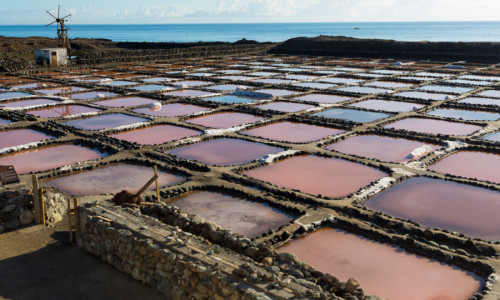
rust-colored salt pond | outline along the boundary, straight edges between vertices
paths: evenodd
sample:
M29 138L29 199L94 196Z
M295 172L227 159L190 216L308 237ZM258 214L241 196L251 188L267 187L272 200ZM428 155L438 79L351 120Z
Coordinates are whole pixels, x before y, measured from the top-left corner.
M433 261L423 257L408 253L398 247L390 246L343 231L331 228L324 228L293 241L289 242L276 250L280 252L289 252L294 254L300 259L322 272L329 273L345 282L351 277L358 280L366 294L375 294L385 299L398 300L410 300L433 299L446 300L467 299L478 292L483 280L472 274L444 264Z
M43 133L34 130L28 129L13 129L15 130L0 131L0 149L10 147L27 144L28 143L38 142L44 140L52 138L52 137Z
M378 159L382 161L393 162L401 162L415 159L432 151L439 149L441 146L401 138L397 138L385 136L373 135L357 135L328 146L326 149L359 156ZM422 151L411 154L416 149L422 147Z
M399 218L410 219L415 221L426 227L439 228L466 234L470 236L490 240L500 240L500 192L453 182L423 177L409 179L390 188L366 202L365 206L373 210L380 211Z
M265 155L277 153L283 151L284 149L267 145L260 143L252 142L238 139L228 138L220 138L181 147L167 152L168 154L172 154L185 159L196 160L209 165L218 165L220 166L244 164L252 161Z
M0 157L0 165L13 165L18 173L23 174L33 172L43 171L80 162L97 159L106 155L96 150L80 146L69 144L71 145L61 145L45 147L32 150L24 151L11 154Z
M282 141L294 143L305 143L319 140L329 136L338 134L344 132L341 130L327 127L291 122L279 122L240 132L244 134L278 141Z
M177 103L164 105L160 109L152 108L142 108L134 110L134 112L140 113L153 116L162 117L174 117L192 114L210 110L209 108L189 104Z
M290 189L297 189L313 195L320 195L336 198L344 197L377 180L385 176L385 173L358 163L350 162L346 160L308 155L301 155L282 160L268 165L243 172L243 174L263 181L267 181L273 184Z
M434 134L455 135L459 136L462 135L468 135L482 128L481 126L474 125L461 123L457 122L452 122L440 120L417 118L408 118L401 120L385 125L384 128L390 128Z
M93 102L96 104L105 106L110 107L131 107L149 104L154 103L159 101L153 99L141 97L123 97L121 98L115 98L108 100L99 101Z
M293 220L292 216L283 213L266 205L249 201L240 197L205 191L197 191L169 200L169 204L174 205L189 213L197 215L209 221L214 222L221 227L243 235L249 238L254 238L271 229L275 230Z
M490 181L500 183L500 173L498 169L500 165L500 155L498 154L474 151L460 151L446 157L428 168L431 170L442 173L446 173L469 178L476 178L480 180Z
M191 98L200 97L206 97L215 96L216 94L209 92L198 90L194 90L187 89L183 90L178 90L170 92L166 92L162 93L164 95L180 97L187 97Z
M328 94L308 94L310 95L301 96L293 99L309 102L320 103L333 104L347 101L353 99L352 97L341 96Z
M118 133L109 136L119 139L146 145L150 145L161 144L184 138L193 136L201 134L201 132L194 130L177 126L171 125L156 125L158 126L147 127L130 131Z
M127 190L132 193L137 192L154 174L153 168L139 165L121 163L93 169L44 181L44 185L54 187L68 194L77 195L93 195L117 193L123 190ZM183 176L176 175L168 173L162 171L158 171L159 176L158 180L161 187L177 184L186 180ZM147 190L153 190L156 186L153 184Z
M265 119L261 117L249 114L233 112L223 112L221 113L217 113L185 120L188 123L201 125L210 128L229 128L235 126L252 123Z
M424 105L407 102L372 99L373 100L368 100L349 105L351 106L361 108L391 112L408 112L422 108Z
M98 91L94 91L96 92L88 92L73 94L66 96L67 97L74 100L85 100L101 98L110 97L116 96L117 94L110 92Z
M315 106L298 103L286 102L272 102L274 103L270 103L256 106L258 108L264 110L271 110L290 113L295 112L302 111L313 107Z
M107 114L93 117L65 122L63 124L84 130L99 130L113 128L126 125L130 125L136 123L149 121L147 119L121 114Z
M42 98L38 98L34 99L23 100L4 102L0 102L0 106L4 107L15 108L33 107L37 106L41 106L51 104L58 103L58 101Z
M97 109L86 106L80 105L63 105L61 106L55 106L41 109L31 110L26 113L30 114L35 115L39 117L46 118L54 118L66 116L76 115L80 114L98 112L102 110Z

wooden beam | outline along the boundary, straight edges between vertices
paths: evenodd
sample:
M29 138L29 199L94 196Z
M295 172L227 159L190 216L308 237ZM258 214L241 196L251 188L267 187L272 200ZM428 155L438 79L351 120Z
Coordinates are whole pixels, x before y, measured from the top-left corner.
M158 176L155 174L140 190L136 193L134 197L137 197L141 195L152 183L156 180Z
M154 173L156 178L155 181L156 185L156 189L157 201L160 202L160 201L159 184L157 167L155 164L154 169Z
M39 184L38 180L37 175L33 174L32 177L32 185L33 201L35 213L35 221L37 224L41 224L41 212L40 201Z

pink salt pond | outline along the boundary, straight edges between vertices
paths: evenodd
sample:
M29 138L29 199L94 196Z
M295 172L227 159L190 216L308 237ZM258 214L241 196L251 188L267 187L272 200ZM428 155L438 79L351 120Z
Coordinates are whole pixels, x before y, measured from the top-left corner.
M289 189L297 189L303 192L315 195L321 195L333 198L341 198L357 191L361 188L385 176L386 174L378 170L359 164L336 158L330 158L307 155L302 155L285 159L268 165L243 172L244 175L274 184Z
M148 167L130 164L115 164L69 175L47 180L44 183L45 186L50 186L58 189L68 194L77 195L93 195L117 193L123 190L127 190L134 193L141 189L145 182L154 175L153 167ZM184 177L167 173L159 170L159 185L162 187L177 184L184 181ZM153 184L147 190L153 190L156 186Z
M2 102L1 101L0 106L4 107L15 108L20 108L31 107L47 105L51 104L60 103L57 101L48 99L40 98L38 99L33 99L16 101L8 102Z
M0 131L0 149L10 147L12 147L29 143L40 142L40 141L52 138L52 137L43 133L34 130L28 129L13 129L15 130Z
M364 157L377 159L382 161L393 162L402 162L418 158L440 148L440 146L416 141L401 138L397 138L385 136L371 135L357 135L341 141L337 143L327 146L326 149L359 156ZM418 155L412 155L411 153L415 150L422 147L422 151L417 153Z
M375 294L385 299L398 300L408 300L435 299L444 300L467 299L475 294L483 282L475 276L459 269L408 253L399 248L390 246L338 230L330 228L324 228L296 240L292 241L277 249L278 252L288 252L292 253L321 272L330 273L345 282L351 277L358 280L366 294Z
M106 155L98 151L81 146L71 145L61 145L45 147L32 150L24 151L11 154L0 157L0 165L13 165L19 174L25 174L31 172L43 171L63 166L85 161L98 159Z
M163 95L181 97L195 98L196 97L206 97L215 96L216 94L199 90L194 90L187 89L183 90L178 90L170 92L166 92L162 93Z
M179 197L173 199L168 203L176 206L189 213L197 215L209 221L214 222L221 227L243 235L249 238L254 238L259 236L270 229L276 230L282 225L286 224L293 219L290 215L285 214L263 204L248 201L240 197L205 191L198 191Z
M261 143L252 142L238 139L226 138L220 138L181 147L168 152L168 154L172 154L185 159L196 160L209 165L217 165L221 166L232 165L238 165L248 163L265 155L277 153L283 151L284 149L266 145Z
M417 118L407 118L402 120L401 120L385 125L384 128L392 128L400 130L405 130L433 134L454 135L458 136L471 134L476 131L483 127L475 125L461 123L457 122L452 122L440 120Z
M150 145L161 144L201 134L199 131L189 129L177 126L169 125L156 125L158 126L147 127L130 131L109 135L112 137L119 139L137 143L145 145Z
M488 240L500 240L500 196L500 192L453 182L422 177L418 177L407 180L392 187L371 199L363 204L368 208L400 218L413 220L426 227L445 229Z
M174 117L192 114L210 110L209 108L188 104L179 103L170 104L164 105L159 109L153 108L142 108L134 110L134 112L140 113L153 116L162 117Z
M121 98L114 98L109 100L99 101L93 102L96 104L109 107L131 107L145 105L153 103L158 102L157 100L141 97L123 97Z
M258 108L264 110L270 110L284 112L289 113L302 111L311 108L315 106L310 105L288 102L275 102L273 103L266 104L255 106Z
M232 112L223 112L221 113L217 113L185 120L185 122L193 124L201 125L210 128L228 128L245 124L253 123L265 119L258 116L242 113Z
M84 130L97 130L108 129L126 125L130 125L136 123L149 121L147 119L121 114L107 114L93 117L65 122L63 124Z
M35 115L39 117L46 118L53 118L62 117L81 114L88 113L92 113L101 111L101 110L81 105L63 105L61 106L54 106L47 108L33 110L26 112L29 114Z
M350 97L342 96L327 94L308 94L310 95L301 96L293 99L297 100L309 102L318 103L333 104L348 101L354 98Z
M430 166L429 169L441 173L446 173L469 178L476 178L480 180L489 181L500 183L500 173L498 169L500 165L500 155L498 154L474 151L460 151L446 157L434 165Z
M260 137L272 140L289 142L294 143L306 143L319 140L329 136L335 135L343 132L342 130L326 127L306 124L291 122L279 122L240 132L242 134Z

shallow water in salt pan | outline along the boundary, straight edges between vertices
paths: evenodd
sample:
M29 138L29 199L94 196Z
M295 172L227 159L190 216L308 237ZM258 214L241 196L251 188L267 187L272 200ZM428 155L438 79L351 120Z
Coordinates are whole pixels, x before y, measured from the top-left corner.
M274 103L270 103L256 106L258 108L264 110L271 110L290 113L292 112L296 112L305 110L313 107L315 106L305 104L288 102L272 102Z
M295 143L304 143L319 140L328 136L335 135L343 132L342 130L320 126L290 122L279 122L240 132L242 134L260 137L273 140L290 142Z
M149 108L145 108L135 109L134 112L140 113L153 116L162 117L174 117L192 114L210 110L209 108L189 104L179 103L170 104L164 105L158 110Z
M444 108L442 109L437 109L432 111L427 114L429 115L443 117L458 119L469 120L483 120L492 121L500 119L500 114L496 113L477 111L457 109Z
M55 118L59 117L75 115L85 113L97 112L101 111L101 110L81 105L64 105L60 106L55 106L47 108L31 110L26 113L30 114L45 118Z
M0 126L6 125L11 123L11 121L3 119L0 118Z
M400 218L413 220L426 227L445 229L488 240L500 240L500 196L500 192L454 182L421 177L417 177L399 183L364 203L366 207Z
M498 132L496 133L490 134L485 136L484 138L483 136L483 139L497 142L500 142L500 132Z
M189 213L198 215L208 221L212 221L221 227L243 235L249 238L253 238L259 236L270 229L277 230L280 226L290 222L293 217L263 204L247 201L243 198L206 191L196 191L183 196L167 200L169 204L174 205Z
M215 93L207 92L199 90L193 90L188 89L184 90L178 90L170 92L166 92L162 94L165 95L180 97L186 97L190 98L199 97L206 97L213 96L217 95Z
M391 115L383 113L375 112L371 112L352 109L346 109L340 108L338 109L329 109L312 115L315 116L336 119L343 119L354 122L370 122L388 117Z
M85 100L101 98L116 96L117 94L111 92L97 91L95 92L89 92L74 94L69 95L65 96L67 97L74 100Z
M210 128L229 128L235 126L252 123L265 119L262 117L243 113L231 112L222 112L220 113L212 114L208 115L185 120L184 121L188 123L200 125Z
M21 100L9 102L0 102L0 106L5 107L17 108L17 107L21 108L24 107L39 106L57 103L59 102L51 99L37 98L38 99Z
M475 276L459 269L408 253L401 249L383 244L333 228L324 228L293 241L287 243L278 249L278 252L290 252L320 271L332 274L345 282L351 277L358 280L366 294L375 294L385 299L398 300L410 300L433 299L446 300L467 299L472 296L478 291L482 281Z
M115 164L81 172L44 181L44 186L50 186L58 189L68 194L75 195L93 195L117 193L123 190L127 190L132 193L139 191L142 187L154 174L153 168L149 167L123 163L121 164ZM182 182L186 179L181 176L168 173L159 170L159 186L163 187L176 184ZM155 190L155 184L152 184L147 190Z
M243 103L250 103L261 100L263 99L246 97L234 95L222 95L224 96L219 96L207 98L204 98L204 100L217 102L220 103L227 103L231 104L238 103L238 104Z
M223 166L228 165L236 165L248 163L267 154L272 154L284 151L284 149L271 146L265 144L230 138L218 138L220 139L215 139L177 148L166 153L172 154L185 159L196 160L206 164Z
M303 192L315 195L321 195L335 198L344 197L356 191L372 182L386 176L383 172L363 165L345 160L334 158L328 158L309 155L301 155L282 160L268 165L242 172L243 174L263 181L267 181L273 184L290 189L297 189Z
M99 101L94 102L94 104L96 104L109 107L131 107L149 104L158 102L159 101L153 99L141 97L124 97L120 98L114 98L109 100Z
M373 100L368 100L352 104L349 106L374 110L380 110L390 112L409 112L424 107L424 105L407 102L372 99Z
M405 98L414 98L418 99L427 100L437 101L446 100L447 95L443 94L439 94L423 92L411 91L407 91L409 92L403 92L394 94L395 96L399 96Z
M500 165L500 155L498 154L474 151L460 151L446 157L428 168L431 170L442 173L447 173L464 177L472 178L476 178L480 180L488 180L493 182L500 183L500 173L498 169Z
M481 105L491 105L500 106L500 99L490 98L469 97L468 97L460 100L458 101L460 102L472 104Z
M79 129L88 130L99 130L113 128L125 125L149 121L146 119L132 116L121 114L107 114L93 117L65 122L63 124L74 127Z
M46 134L30 129L13 129L15 130L0 131L0 149L3 148L11 147L44 140L52 138L52 137Z
M299 100L309 102L319 103L332 104L343 102L353 99L352 97L340 96L336 95L324 94L311 94L307 95L294 98L295 100Z
M182 127L170 125L156 125L158 126L147 127L125 132L109 135L112 137L119 139L137 143L150 145L161 144L201 134L201 132Z
M415 118L408 118L401 120L382 126L385 128L403 129L404 130L420 132L432 134L459 135L468 135L482 128L481 126L460 123L456 122L452 122L440 120L429 119Z
M43 171L63 166L85 161L98 159L106 155L99 151L76 145L57 145L55 146L44 147L36 149L14 153L0 157L0 165L14 165L17 173L22 174L33 172Z

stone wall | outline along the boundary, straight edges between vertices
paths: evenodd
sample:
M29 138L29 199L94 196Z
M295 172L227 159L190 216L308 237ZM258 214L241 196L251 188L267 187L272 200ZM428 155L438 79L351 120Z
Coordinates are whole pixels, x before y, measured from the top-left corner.
M34 222L33 205L33 197L29 193L30 189L25 186L16 185L9 188L5 188L0 191L0 233L10 229L11 230L23 226L28 225Z
M57 223L61 222L63 218L67 213L67 198L64 194L56 192L48 191L44 191L44 197L45 213L46 225L50 227L56 227Z

